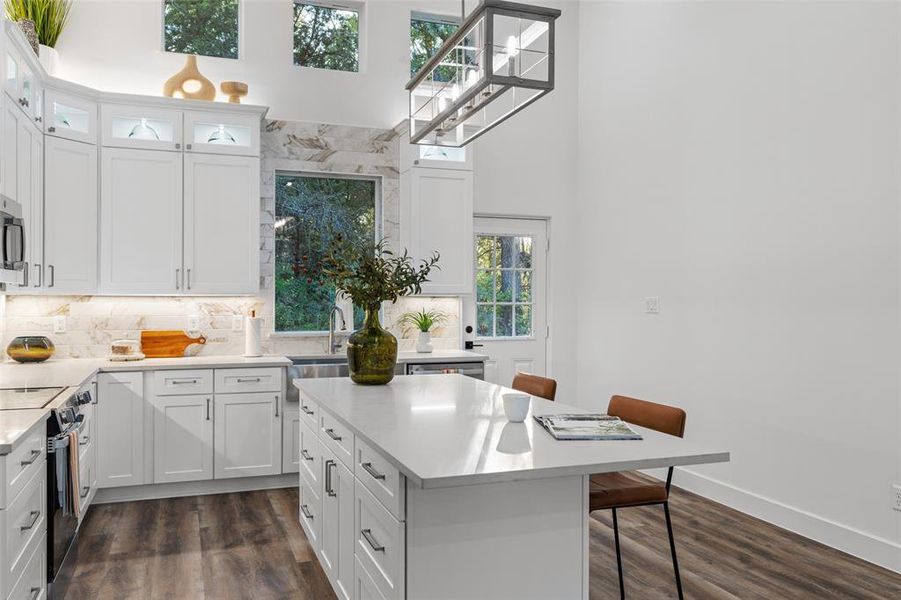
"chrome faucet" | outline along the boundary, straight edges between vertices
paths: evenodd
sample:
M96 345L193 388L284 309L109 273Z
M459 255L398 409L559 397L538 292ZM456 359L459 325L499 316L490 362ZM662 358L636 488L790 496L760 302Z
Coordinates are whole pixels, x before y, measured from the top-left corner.
M341 320L341 329L346 330L347 326L343 310L339 306L335 305L331 309L329 313L328 326L328 354L335 354L340 349L341 345L340 339L336 339L335 332L334 314L337 312Z

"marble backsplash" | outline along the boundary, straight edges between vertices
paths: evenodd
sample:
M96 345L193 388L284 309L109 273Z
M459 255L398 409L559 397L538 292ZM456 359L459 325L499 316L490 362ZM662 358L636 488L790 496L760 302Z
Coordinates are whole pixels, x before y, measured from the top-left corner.
M264 305L263 299L243 297L125 297L93 296L16 296L5 296L0 301L3 317L2 348L6 348L12 338L19 335L45 335L55 343L58 358L84 358L109 356L110 341L118 339L140 339L140 331L144 329L188 329L189 320L196 317L200 331L207 339L207 343L198 350L200 355L236 355L244 352L243 318L236 320L241 329L235 330L235 316L243 317L255 309L259 315ZM396 322L403 312L427 307L439 310L449 315L448 323L432 332L435 349L460 349L460 304L457 298L400 298L397 304L383 306L383 325L398 337L400 350L415 350L416 332L411 332L406 338ZM313 334L291 335L267 333L264 337L264 353L293 355L326 353L326 336ZM66 332L54 333L54 320L61 316ZM271 332L271 324L264 315L264 332Z

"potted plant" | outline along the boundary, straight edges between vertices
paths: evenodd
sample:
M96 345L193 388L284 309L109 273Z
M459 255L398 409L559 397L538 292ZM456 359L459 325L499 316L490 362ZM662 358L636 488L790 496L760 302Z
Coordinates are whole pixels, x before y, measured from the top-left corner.
M438 267L438 252L416 265L406 251L400 256L391 251L385 238L376 243L354 241L337 233L332 239L318 269L319 275L329 281L365 311L364 325L349 336L347 347L350 375L353 382L373 385L386 384L393 379L397 356L397 340L391 333L382 328L379 317L381 303L388 301L395 303L398 297L419 293L431 270Z
M61 34L67 23L73 0L4 0L5 11L8 19L15 22L30 21L34 23L34 28L40 47L38 53L40 62L48 74L54 74L58 61L58 53L55 47Z
M399 325L404 328L405 335L409 330L418 330L418 336L416 350L420 353L431 353L433 350L430 333L433 327L439 326L447 322L447 314L436 310L428 310L422 309L418 311L407 312L401 315L398 321Z

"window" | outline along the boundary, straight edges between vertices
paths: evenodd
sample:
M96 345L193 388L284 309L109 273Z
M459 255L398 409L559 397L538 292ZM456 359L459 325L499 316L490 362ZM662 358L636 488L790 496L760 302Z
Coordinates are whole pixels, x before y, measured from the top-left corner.
M459 21L453 18L414 12L411 17L411 76L415 75L419 70L436 52L441 46L459 27ZM452 64L449 64L435 72L440 81L446 82L450 81L455 77L456 69ZM448 56L448 63L453 63L450 56Z
M226 58L238 58L239 20L239 0L164 0L164 47L166 51Z
M532 258L533 238L525 236L500 236L478 235L476 242L477 269L476 274L477 336L484 338L532 337L532 285L533 277Z
M275 331L280 332L326 332L328 328L328 315L335 302L336 288L322 284L306 273L321 260L331 240L330 235L335 232L371 243L378 237L377 180L334 176L312 176L281 172L276 174L276 213L275 231L276 239L275 280ZM355 307L353 322L355 328L362 324L363 312ZM350 326L350 315L346 315Z
M294 6L294 65L306 67L355 72L359 71L359 26L360 14L359 10L342 5L317 4L295 1Z

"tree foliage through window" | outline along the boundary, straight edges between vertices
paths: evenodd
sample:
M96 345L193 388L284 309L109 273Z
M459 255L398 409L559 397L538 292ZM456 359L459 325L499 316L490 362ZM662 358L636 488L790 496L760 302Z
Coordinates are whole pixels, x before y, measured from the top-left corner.
M166 51L226 58L238 58L239 24L239 0L164 0L164 42Z
M433 56L446 40L454 34L458 28L457 24L445 19L431 19L424 17L418 19L415 15L411 20L411 76L415 75L429 59ZM456 68L451 66L440 66L436 72L436 79L445 82L452 81L456 74ZM454 62L450 55L447 62Z
M348 9L295 2L294 9L294 65L324 69L356 72L359 68L359 13Z

